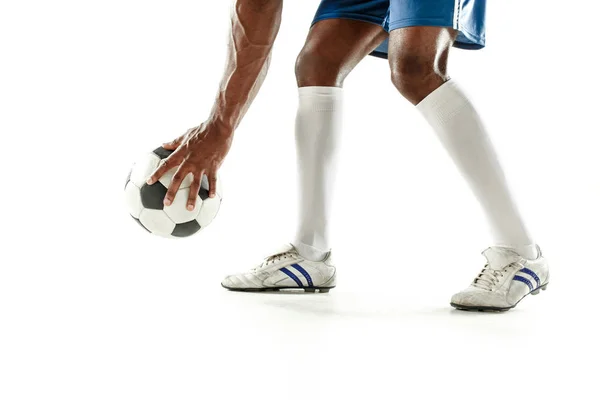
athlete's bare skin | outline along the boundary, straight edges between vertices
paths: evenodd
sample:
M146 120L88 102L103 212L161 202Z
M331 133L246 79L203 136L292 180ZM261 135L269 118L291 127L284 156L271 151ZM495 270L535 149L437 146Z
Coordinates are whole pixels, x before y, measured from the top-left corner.
M164 201L167 206L171 204L183 179L190 173L194 176L187 207L193 210L202 175L207 175L209 182L209 196L215 197L217 172L229 150L234 133L261 86L267 73L272 47L280 26L283 0L236 0L231 22L232 27L228 46L229 50L225 71L221 81L219 91L209 118L199 126L191 129L175 140L163 146L170 150L175 150L149 179L149 185L154 183L165 173L172 168L180 166L173 177Z
M215 196L217 172L230 148L234 133L260 88L267 73L272 47L280 26L283 0L236 0L231 22L232 26L229 44L229 53L219 92L208 120L163 147L176 151L149 177L149 183L153 184L167 171L178 166L164 201L170 206L183 179L190 173L194 176L187 208L193 209L202 176L207 175L210 187L209 196ZM311 29L296 64L296 74L298 86L333 86L342 87L345 79L357 64L387 38L388 34L381 26L360 21L341 19L328 19L316 23ZM430 27L410 27L391 31L389 45L389 59L392 82L402 95L413 104L418 103L449 79L446 72L449 52L457 33L450 28Z

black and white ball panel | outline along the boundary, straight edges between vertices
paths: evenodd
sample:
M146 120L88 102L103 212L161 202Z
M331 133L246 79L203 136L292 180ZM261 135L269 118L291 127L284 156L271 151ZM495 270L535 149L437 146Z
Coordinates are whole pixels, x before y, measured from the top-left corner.
M160 161L161 160L168 158L173 152L172 150L168 150L162 147L160 147L152 151L154 154L159 157Z
M158 210L162 210L164 206L163 201L165 196L167 192L167 187L163 186L160 182L156 182L155 184L151 185L145 183L141 186L140 191L141 201L144 208L149 209Z
M140 215L139 221L151 232L158 235L163 236L168 236L172 233L175 228L176 224L161 210L143 209Z
M128 174L126 180L125 187L126 189L127 185L130 181L132 170L130 170Z
M198 232L201 228L200 224L195 219L186 223L178 224L172 232L172 236L179 237L185 237L190 236Z
M165 173L160 179L159 181L163 186L167 187L169 186L171 181L172 181L173 176L177 170L174 168ZM192 174L188 174L183 180L180 186L180 189L184 189L190 187L193 181L193 176Z
M140 189L131 181L129 181L126 186L125 191L125 199L126 205L130 214L134 218L139 219L141 212L144 208L141 200Z
M153 233L151 232L141 223L139 219L131 217L137 222L137 224L140 226L145 230L150 233Z
M131 171L130 180L135 185L140 188L144 185L147 179L152 173L158 167L160 160L157 156L152 153L147 155L138 161L133 167Z
M191 211L187 210L187 202L189 197L190 189L186 188L187 189L179 189L173 202L170 206L164 206L164 212L176 223L184 223L196 219L200 213L203 203L201 199L197 196L194 210Z
M201 183L201 187L196 198L196 208L192 211L188 211L186 206L189 195L189 189L193 179L190 174L186 177L177 193L173 202L170 206L164 206L163 200L176 169L169 170L155 185L149 185L145 182L150 175L172 152L162 148L158 148L145 156L135 164L130 173L125 189L125 197L128 210L132 217L147 230L157 235L169 237L184 237L192 235L208 225L214 218L218 212L222 197L221 183L217 183L217 196L212 199L208 197L208 179L204 176Z
M217 214L219 210L221 202L221 198L217 195L216 197L212 198L208 198L202 201L202 206L201 211L196 219L201 226L205 227L210 224Z
M206 200L209 196L209 186L208 179L206 175L203 175L199 191L199 196L202 200Z

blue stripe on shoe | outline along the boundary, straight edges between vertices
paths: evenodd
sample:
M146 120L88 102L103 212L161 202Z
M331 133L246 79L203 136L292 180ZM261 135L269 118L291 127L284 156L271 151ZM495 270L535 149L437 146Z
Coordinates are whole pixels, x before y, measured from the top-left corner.
M307 271L302 267L298 264L294 264L290 266L292 267L299 271L306 279L308 283L309 287L313 287L313 282L311 277Z
M519 271L521 272L530 275L536 282L536 288L540 286L541 282L540 283L540 279L535 272L527 268L524 268Z
M529 288L530 290L534 290L533 285L528 279L517 275L517 276L514 277L513 280L518 281L519 281L526 284Z
M293 280L294 280L296 284L300 287L303 287L303 285L299 278L286 268L285 267L280 269L280 271L284 273L288 276Z

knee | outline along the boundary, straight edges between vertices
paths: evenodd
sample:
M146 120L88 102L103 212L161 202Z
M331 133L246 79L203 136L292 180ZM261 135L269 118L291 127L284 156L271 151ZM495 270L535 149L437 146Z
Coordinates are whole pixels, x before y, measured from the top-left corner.
M402 95L414 104L418 103L434 90L447 80L445 62L429 55L410 51L408 52L400 52L401 56L398 59L390 60L391 74L391 78L394 85Z
M345 76L343 72L343 68L340 62L336 62L319 53L317 46L305 46L298 56L295 67L295 71L297 82L299 87L312 86L335 86L342 87Z

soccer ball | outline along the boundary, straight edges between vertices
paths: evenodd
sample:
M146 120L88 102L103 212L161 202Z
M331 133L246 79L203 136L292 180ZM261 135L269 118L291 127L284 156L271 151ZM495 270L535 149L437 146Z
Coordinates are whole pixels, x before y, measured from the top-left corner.
M176 169L171 169L153 185L147 185L146 180L159 165L166 158L173 152L160 147L145 156L135 163L127 179L125 190L125 197L126 205L131 216L145 229L149 232L160 236L178 238L191 236L209 225L218 212L222 198L220 179L217 180L216 196L210 199L208 195L208 179L203 176L194 211L189 211L186 207L193 176L188 175L183 181L171 206L164 206L163 200Z

